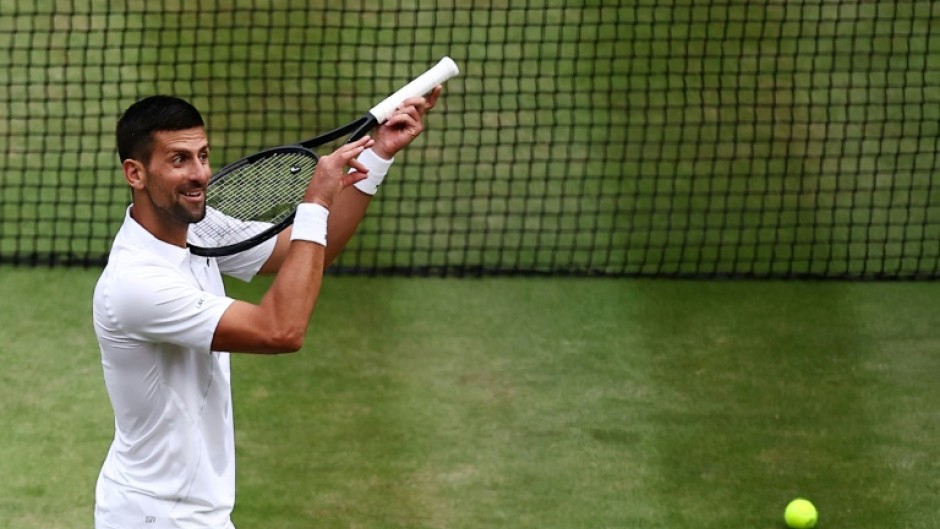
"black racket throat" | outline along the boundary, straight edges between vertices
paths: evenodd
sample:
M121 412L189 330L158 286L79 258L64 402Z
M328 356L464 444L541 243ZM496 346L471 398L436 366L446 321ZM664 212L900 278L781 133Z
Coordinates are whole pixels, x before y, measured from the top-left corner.
M377 119L369 113L367 113L354 121L342 126L299 143L302 147L313 149L335 141L346 136L346 143L351 143L361 138L369 133L378 123Z

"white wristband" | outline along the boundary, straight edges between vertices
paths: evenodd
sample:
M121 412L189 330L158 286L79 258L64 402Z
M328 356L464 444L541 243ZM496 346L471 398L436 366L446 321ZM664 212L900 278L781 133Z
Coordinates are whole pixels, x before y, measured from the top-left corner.
M371 195L375 195L379 187L387 174L390 167L395 159L386 159L378 156L371 148L363 151L357 159L362 164L369 170L366 178L354 184L355 187L364 193Z
M313 242L326 247L327 223L329 212L327 208L319 204L311 203L302 203L297 206L290 238L292 240L301 240Z

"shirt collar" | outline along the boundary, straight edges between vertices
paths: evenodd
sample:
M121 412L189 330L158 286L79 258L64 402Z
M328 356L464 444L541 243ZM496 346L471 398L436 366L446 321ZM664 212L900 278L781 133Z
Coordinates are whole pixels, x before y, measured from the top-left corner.
M178 246L167 243L158 239L135 220L130 214L132 206L128 206L125 213L125 219L121 230L127 238L129 244L135 248L146 249L167 261L175 265L179 266L186 262L191 254L188 248L182 248Z

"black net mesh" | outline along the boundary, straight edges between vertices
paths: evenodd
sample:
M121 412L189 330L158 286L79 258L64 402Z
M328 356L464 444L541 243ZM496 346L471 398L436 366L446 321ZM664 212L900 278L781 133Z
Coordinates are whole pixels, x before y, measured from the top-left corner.
M190 99L206 116L216 167L262 148L297 141L353 119L382 97L447 54L461 66L462 75L450 81L422 139L402 153L358 233L333 270L338 273L523 274L903 278L936 277L940 253L940 209L935 182L940 112L940 3L929 1L752 0L405 2L364 2L152 0L148 1L3 2L0 6L0 260L11 263L97 265L104 260L129 198L115 154L112 128L123 109L145 94L168 93Z

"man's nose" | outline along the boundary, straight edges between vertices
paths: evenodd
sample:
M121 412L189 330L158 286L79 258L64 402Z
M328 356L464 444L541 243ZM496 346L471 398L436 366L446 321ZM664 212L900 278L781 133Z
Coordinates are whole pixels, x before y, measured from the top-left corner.
M189 173L190 179L204 186L208 183L208 181L211 176L211 170L208 164L195 159Z

